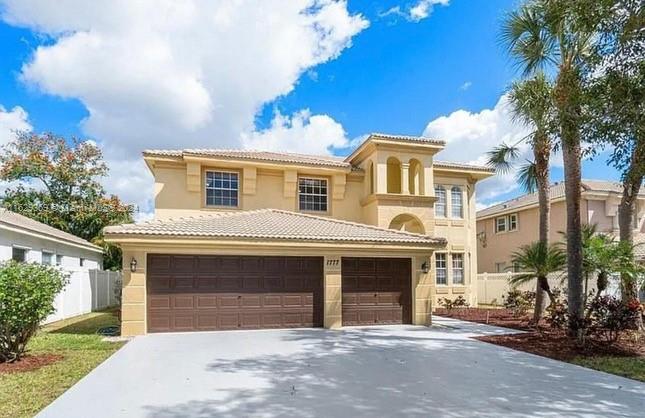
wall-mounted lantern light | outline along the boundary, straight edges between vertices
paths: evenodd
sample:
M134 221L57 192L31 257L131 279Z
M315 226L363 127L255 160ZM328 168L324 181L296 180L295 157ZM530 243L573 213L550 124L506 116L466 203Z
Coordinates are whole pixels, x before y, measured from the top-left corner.
M425 261L424 263L423 261L421 268L423 273L425 274L429 273L430 267L429 269L429 265L427 261Z
M132 273L136 272L137 262L135 258L132 258L131 262L130 263L130 270Z

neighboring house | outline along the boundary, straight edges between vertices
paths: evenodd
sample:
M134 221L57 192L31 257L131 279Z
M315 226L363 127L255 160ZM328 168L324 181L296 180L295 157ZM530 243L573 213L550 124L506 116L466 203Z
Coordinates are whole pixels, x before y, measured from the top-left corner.
M477 212L477 233L478 273L496 273L514 270L511 263L512 253L522 246L538 240L538 206L537 193L531 193L490 207ZM582 224L596 224L598 232L612 234L618 237L618 208L622 194L622 185L615 182L599 180L582 180L581 218ZM566 211L564 183L555 183L550 188L551 207L550 216L550 238L552 242L565 241L561 232L566 231ZM645 263L645 188L641 188L639 195L636 213L633 220L635 248L635 256Z
M101 248L83 239L0 207L0 262L12 259L23 262L33 262L51 265L56 265L66 269L85 270L102 269L103 252Z
M476 303L475 183L494 174L490 169L479 166L435 161L434 157L446 144L429 138L372 134L346 158L241 150L145 150L144 158L155 179L155 220L105 228L106 239L122 246L124 267L122 335L135 335L150 332L323 326L328 328L364 324L429 323L432 307L438 298L462 296Z

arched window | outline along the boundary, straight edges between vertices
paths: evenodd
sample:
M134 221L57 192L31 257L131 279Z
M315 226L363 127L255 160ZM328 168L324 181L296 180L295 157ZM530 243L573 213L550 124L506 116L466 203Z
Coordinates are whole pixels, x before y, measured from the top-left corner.
M413 195L423 195L423 188L422 167L421 163L415 159L411 159L409 162L409 180L408 178L409 186L409 193Z
M374 194L375 191L374 166L373 162L369 162L368 172L369 190L369 194Z
M447 217L446 208L446 189L442 186L435 186L435 194L436 200L434 205L435 209L435 217Z
M463 196L462 191L460 187L454 186L451 190L451 216L454 218L463 218Z
M401 193L401 164L399 160L394 157L390 157L387 161L387 193Z

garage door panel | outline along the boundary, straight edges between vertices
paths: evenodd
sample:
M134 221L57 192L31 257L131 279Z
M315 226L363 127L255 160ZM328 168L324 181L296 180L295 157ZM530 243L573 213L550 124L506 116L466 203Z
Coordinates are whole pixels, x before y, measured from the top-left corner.
M148 276L148 332L232 329L276 328L287 327L322 326L323 284L323 259L319 257L277 257L150 255L148 259L151 264L156 263L156 269L150 269Z
M386 258L342 258L342 320L344 325L394 324L401 323L411 323L411 290L411 270L410 259Z

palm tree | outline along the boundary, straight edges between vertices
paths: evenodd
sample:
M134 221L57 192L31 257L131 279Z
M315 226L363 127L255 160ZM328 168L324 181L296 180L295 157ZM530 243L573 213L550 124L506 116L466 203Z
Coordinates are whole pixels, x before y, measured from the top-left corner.
M507 16L502 27L502 39L510 53L526 76L542 70L552 71L555 75L554 88L554 102L564 164L564 168L567 220L567 259L569 326L570 333L581 338L581 327L584 314L583 299L583 286L581 220L580 210L581 190L581 136L580 132L582 107L581 102L582 91L581 74L591 50L593 39L593 33L578 26L574 17L580 12L575 0L531 0Z
M513 286L537 279L538 282L546 282L547 284L543 289L547 294L552 305L557 302L555 297L548 284L548 275L554 273L561 272L566 264L566 255L557 244L546 245L543 241L537 241L521 247L519 251L514 252L511 259L514 264L518 265L522 273L513 277L510 282ZM541 317L534 314L533 322L537 325Z
M518 174L518 182L527 193L534 193L537 189L539 208L539 241L548 247L549 241L550 209L549 188L549 162L552 148L551 131L553 119L552 85L542 72L529 79L513 83L508 94L508 99L511 106L514 120L530 127L532 132L516 144L510 145L503 143L488 153L488 164L494 167L501 172L506 172L513 167L513 160L519 156L519 144L527 141L532 150L534 160L520 167ZM543 314L545 306L545 292L550 291L548 281L538 279L536 285L536 300L534 314L534 322L538 323Z

